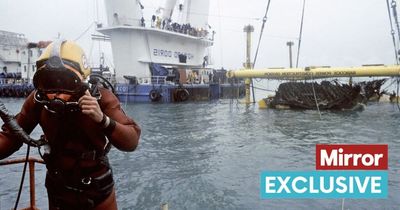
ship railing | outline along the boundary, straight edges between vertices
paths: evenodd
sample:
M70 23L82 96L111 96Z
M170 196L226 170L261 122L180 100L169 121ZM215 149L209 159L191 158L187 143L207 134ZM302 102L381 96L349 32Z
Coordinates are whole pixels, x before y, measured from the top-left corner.
M118 17L118 15L113 17L114 18L111 24L113 26L135 26L139 25L140 27L147 28L151 28L163 30L186 35L212 41L214 41L215 32L208 24L208 27L202 28L193 27L189 24L180 24L176 22L172 22L169 20L165 20L163 25L163 19L160 18L153 21L152 19L140 19L134 18ZM98 24L96 28L103 28L102 24Z
M17 83L17 80L14 78L1 78L0 80L0 84L13 84Z
M10 159L0 161L0 166L7 165L17 164L26 163L24 162L28 161L29 167L29 177L30 197L30 206L26 208L20 209L23 210L38 210L40 209L36 207L35 188L35 163L39 163L44 164L44 162L42 159L34 157L29 157L28 160L24 157L20 158Z
M144 77L138 78L138 83L141 84L166 84L167 82L166 80L167 76L152 76L150 77Z

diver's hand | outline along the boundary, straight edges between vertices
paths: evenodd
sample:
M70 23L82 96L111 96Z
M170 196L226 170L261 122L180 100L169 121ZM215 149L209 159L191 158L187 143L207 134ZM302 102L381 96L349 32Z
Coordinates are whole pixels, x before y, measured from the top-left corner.
M88 90L86 90L85 95L82 96L78 101L78 103L81 109L83 114L87 115L96 122L99 123L102 121L103 117L103 113L95 97L91 96Z

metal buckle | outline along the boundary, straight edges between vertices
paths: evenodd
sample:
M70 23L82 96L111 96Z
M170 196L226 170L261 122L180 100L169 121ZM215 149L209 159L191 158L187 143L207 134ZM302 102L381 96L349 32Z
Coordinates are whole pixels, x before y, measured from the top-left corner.
M82 153L81 158L81 159L88 160L96 160L96 150L93 150L93 151Z
M81 182L85 185L90 185L92 180L92 178L90 177L84 177L86 178L82 178Z

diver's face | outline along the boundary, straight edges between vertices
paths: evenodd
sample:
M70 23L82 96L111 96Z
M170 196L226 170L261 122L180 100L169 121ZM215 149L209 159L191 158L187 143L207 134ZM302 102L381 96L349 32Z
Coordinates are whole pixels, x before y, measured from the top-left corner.
M49 68L48 69L46 65L36 71L34 78L34 84L35 88L43 92L47 95L49 99L51 99L57 96L61 99L69 97L64 95L66 94L73 95L80 91L82 85L83 77L78 71L72 68L67 65L65 65L59 68Z
M51 100L55 98L57 98L61 99L65 101L69 101L70 100L72 96L71 94L61 93L47 93L46 96L47 96L49 100Z

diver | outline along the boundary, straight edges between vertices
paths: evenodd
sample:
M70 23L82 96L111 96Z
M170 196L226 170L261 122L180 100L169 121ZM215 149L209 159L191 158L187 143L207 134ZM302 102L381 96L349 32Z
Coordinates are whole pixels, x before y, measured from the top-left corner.
M58 40L50 44L36 62L37 70L33 78L33 82L35 89L26 99L20 111L16 116L17 123L29 134L39 123L44 133L43 138L47 144L38 150L46 164L47 171L45 185L47 189L50 210L57 209L61 210L70 209L105 209L109 210L117 209L116 197L112 172L107 155L112 145L122 151L134 151L138 144L141 130L137 123L124 113L116 96L107 88L94 84L90 88L86 81L91 71L88 66L83 50L72 41ZM4 124L0 136L0 159L8 157L22 146L22 142L17 140Z

